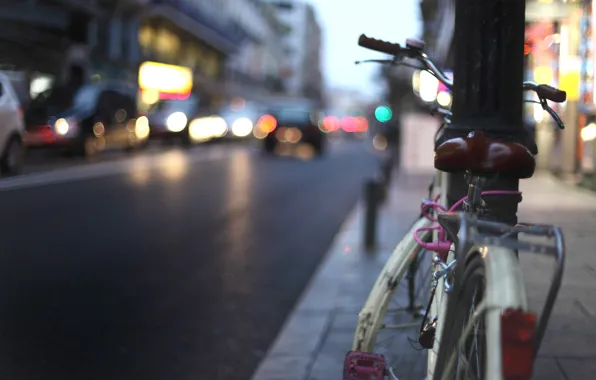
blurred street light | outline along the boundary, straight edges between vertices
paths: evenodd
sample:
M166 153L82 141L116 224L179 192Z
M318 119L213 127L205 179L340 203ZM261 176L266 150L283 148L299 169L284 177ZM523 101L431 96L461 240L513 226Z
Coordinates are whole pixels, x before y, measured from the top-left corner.
M375 118L380 122L386 122L392 119L392 112L390 108L386 106L380 106L375 109Z

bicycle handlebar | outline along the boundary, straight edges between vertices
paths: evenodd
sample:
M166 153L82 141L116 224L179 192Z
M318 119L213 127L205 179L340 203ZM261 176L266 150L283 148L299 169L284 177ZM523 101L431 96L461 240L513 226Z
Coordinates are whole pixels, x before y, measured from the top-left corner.
M372 38L367 37L366 35L362 34L359 38L358 42L359 46L380 52L392 55L397 55L402 53L402 49L400 45L395 43L392 43Z
M398 63L397 58L404 56L418 60L440 81L448 88L452 90L453 84L453 80L446 76L432 61L422 50L424 42L415 40L407 40L406 47L402 47L401 45L368 37L362 33L358 42L359 46L383 53L389 54L394 56L394 60L387 62L392 63ZM535 91L539 98L546 99L558 103L566 102L566 92L548 85L528 81L523 83L523 89Z
M541 98L547 99L557 103L562 103L566 101L566 92L561 90L554 87L529 81L523 82L523 89L535 91L537 95Z
M422 44L412 40L412 43L407 43L408 47L401 47L401 45L367 37L364 33L359 38L358 44L362 47L379 52L388 54L396 57L404 54L411 58L417 59L443 83L447 88L452 89L453 81L442 72L430 59L422 50Z

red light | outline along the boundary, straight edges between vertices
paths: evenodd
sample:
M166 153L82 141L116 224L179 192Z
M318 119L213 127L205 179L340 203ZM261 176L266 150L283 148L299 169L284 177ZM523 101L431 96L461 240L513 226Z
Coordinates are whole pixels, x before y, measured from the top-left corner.
M527 380L531 379L533 371L534 347L534 343L536 324L536 316L532 313L527 313L521 310L507 309L501 313L501 336L502 358L502 373L504 378L508 379L523 380Z
M259 128L262 132L267 134L273 132L277 126L277 121L274 116L270 115L264 115L258 120L257 124Z
M337 117L333 116L328 116L323 119L323 129L329 132L336 131L340 128L340 121Z
M355 119L352 117L343 117L341 121L341 128L346 132L355 132L356 126Z
M159 95L159 100L185 100L189 98L191 93L190 92L186 93L170 93L160 92Z
M526 55L530 54L531 50L531 46L530 48L529 44L524 44L524 55Z
M367 119L364 117L360 116L355 118L356 130L356 132L363 132L367 131L369 127Z

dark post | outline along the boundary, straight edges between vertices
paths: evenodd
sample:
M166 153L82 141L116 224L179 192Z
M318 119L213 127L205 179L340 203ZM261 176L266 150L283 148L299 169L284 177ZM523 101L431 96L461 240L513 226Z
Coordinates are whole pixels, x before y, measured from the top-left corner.
M536 154L537 149L532 137L528 135L523 126L522 109L522 88L524 64L525 0L456 0L456 18L454 36L454 55L453 124L446 129L440 141L457 136L463 136L475 129L481 129L491 135L519 142ZM521 200L514 197L492 197L486 200L495 212L492 216L501 221L509 223L516 223L517 204ZM452 203L466 195L466 183L462 175L452 175L450 179L449 194L449 202ZM518 190L519 180L499 180L498 183L491 183L487 189Z
M371 179L365 183L365 209L364 232L364 245L367 250L373 250L376 246L377 226L378 210L380 201L381 183L375 179Z

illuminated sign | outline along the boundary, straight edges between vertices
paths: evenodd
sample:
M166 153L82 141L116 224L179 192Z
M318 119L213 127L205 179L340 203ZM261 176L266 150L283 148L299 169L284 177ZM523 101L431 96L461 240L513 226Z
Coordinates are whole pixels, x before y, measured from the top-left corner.
M177 66L154 62L143 62L139 69L139 85L142 91L154 91L159 93L174 94L190 94L193 84L193 73L191 69L187 67Z

